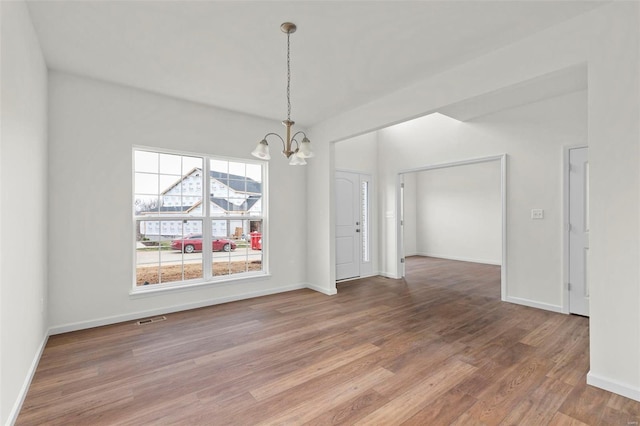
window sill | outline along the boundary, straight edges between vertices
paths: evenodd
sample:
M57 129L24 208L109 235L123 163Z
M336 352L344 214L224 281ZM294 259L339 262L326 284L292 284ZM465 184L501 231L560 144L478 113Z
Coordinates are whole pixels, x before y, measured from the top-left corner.
M240 281L259 280L271 277L271 274L261 272L259 273L249 273L223 279L201 280L184 281L176 283L160 284L154 284L143 286L137 286L131 289L129 293L130 298L134 298L157 295L164 293L196 290Z

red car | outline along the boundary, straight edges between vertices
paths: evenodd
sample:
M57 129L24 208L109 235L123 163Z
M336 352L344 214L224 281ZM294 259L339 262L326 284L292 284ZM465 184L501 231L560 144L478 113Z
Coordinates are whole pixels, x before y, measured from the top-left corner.
M176 239L171 241L171 248L175 250L179 250L185 253L191 253L195 251L202 251L202 234L193 234L181 239ZM215 236L212 245L213 251L222 251L229 252L236 249L236 245L233 241L226 239L215 239Z

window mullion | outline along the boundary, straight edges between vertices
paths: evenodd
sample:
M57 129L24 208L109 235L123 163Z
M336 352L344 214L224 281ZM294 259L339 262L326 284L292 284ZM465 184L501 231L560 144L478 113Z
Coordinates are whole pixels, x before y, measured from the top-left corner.
M210 199L211 189L210 166L210 162L208 157L203 157L203 181L202 185L203 191L202 203L203 209L203 223L202 227L203 231L203 248L202 252L203 266L203 274L205 279L209 279L212 275L212 266L213 252L211 248L212 246L212 223L210 215Z

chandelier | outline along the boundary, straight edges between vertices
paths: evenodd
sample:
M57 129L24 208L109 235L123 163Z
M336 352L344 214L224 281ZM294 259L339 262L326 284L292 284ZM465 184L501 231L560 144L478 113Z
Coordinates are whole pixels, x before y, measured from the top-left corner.
M307 165L305 159L315 156L311 150L310 141L304 132L299 131L291 135L292 131L292 127L295 123L291 118L290 81L291 81L290 60L290 35L295 32L297 28L295 24L288 22L281 24L281 29L287 36L287 88L286 92L287 98L287 119L281 122L286 128L286 140L276 133L267 133L252 152L253 156L266 160L270 160L269 147L267 138L271 136L277 137L283 143L283 154L290 160L289 165ZM296 138L302 136L300 143Z

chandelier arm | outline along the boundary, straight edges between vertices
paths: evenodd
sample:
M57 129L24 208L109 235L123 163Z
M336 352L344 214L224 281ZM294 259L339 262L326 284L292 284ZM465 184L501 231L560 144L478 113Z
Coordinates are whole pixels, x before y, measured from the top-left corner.
M276 133L267 133L264 137L263 139L266 140L267 137L270 136L276 136L281 142L283 146L283 149L286 149L286 144L285 140L278 134Z
M295 140L296 136L300 135L300 134L304 136L306 138L307 136L304 131L299 131L297 132L293 135L291 139L294 140ZM297 141L296 142L297 144Z

